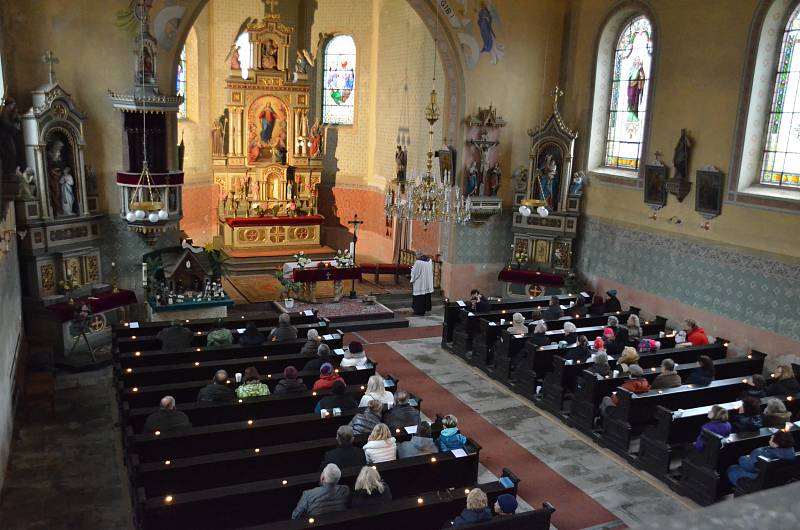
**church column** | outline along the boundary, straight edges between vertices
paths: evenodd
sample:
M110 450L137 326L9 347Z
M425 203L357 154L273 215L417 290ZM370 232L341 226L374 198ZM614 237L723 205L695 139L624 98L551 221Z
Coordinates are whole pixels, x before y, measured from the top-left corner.
M238 123L239 133L237 136L238 145L237 154L241 157L244 153L243 147L244 141L244 136L245 134L244 129L243 110L245 110L241 107L237 109L238 115Z
M55 216L50 214L50 207L49 175L46 174L46 170L43 153L45 146L41 144L34 146L34 168L37 181L37 189L40 207L40 214L41 218L52 218Z
M89 214L86 190L86 182L84 149L85 145L78 145L78 158L76 166L74 169L74 174L80 197L79 206L79 214ZM78 179L79 174L81 178Z

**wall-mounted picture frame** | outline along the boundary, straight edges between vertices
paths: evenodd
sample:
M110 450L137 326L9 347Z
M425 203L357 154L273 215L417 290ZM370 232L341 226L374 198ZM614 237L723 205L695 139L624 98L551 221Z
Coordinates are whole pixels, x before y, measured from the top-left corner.
M719 169L712 166L708 166L696 171L696 181L695 210L704 218L709 219L720 215L723 201L724 183L724 177Z
M667 167L659 164L645 165L644 186L644 202L650 206L655 207L662 207L666 205L667 193L666 185L667 175Z
M440 175L444 175L445 171L449 171L450 178L449 183L451 186L455 184L456 153L454 148L450 147L443 148L436 151L436 157L438 158L439 164Z

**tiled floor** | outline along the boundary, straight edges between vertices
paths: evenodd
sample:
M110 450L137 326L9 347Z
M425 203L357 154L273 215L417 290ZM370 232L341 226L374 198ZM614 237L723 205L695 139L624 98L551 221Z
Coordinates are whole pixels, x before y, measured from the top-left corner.
M645 475L603 450L576 431L535 408L528 402L440 347L440 338L431 338L389 342L390 346L469 406L573 484L581 489L629 525L634 525L656 515L678 514L697 507L690 500L677 496L654 478ZM422 326L429 319L420 319L415 325Z

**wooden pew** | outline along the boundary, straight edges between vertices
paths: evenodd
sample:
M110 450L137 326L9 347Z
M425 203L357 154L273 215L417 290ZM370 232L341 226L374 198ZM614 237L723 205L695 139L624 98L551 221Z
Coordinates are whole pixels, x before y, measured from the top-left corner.
M136 512L143 527L147 530L184 528L203 529L207 528L222 529L253 525L288 519L303 491L317 487L319 483L319 471L309 474L290 476L283 479L271 479L167 496L147 497L143 491L137 492L140 500ZM394 498L416 496L426 491L471 487L475 484L477 478L480 447L475 441L469 439L465 457L456 457L452 452L420 456L382 463L376 465L382 477L391 487ZM359 469L346 467L339 482L353 488Z
M276 373L281 372L288 366L301 367L314 356L297 354L284 354L282 355L263 355L241 358L226 358L222 356L219 360L187 362L176 364L136 368L127 368L123 370L119 378L125 388L129 388L205 379L210 380L218 370L225 369L231 377L237 372L244 372L247 367L255 366L260 373ZM333 355L330 359L332 366L338 367L340 360L340 356Z
M502 332L500 340L496 345L495 352L494 367L489 370L492 376L506 384L513 379L518 379L529 387L531 380L539 382L553 368L552 359L554 355L564 351L557 344L564 336L563 330L553 330L547 332L548 339L556 343L548 346L539 347L529 341L531 335L511 335L506 331ZM658 334L664 330L666 319L658 318L642 326L643 336L653 338L658 338ZM576 329L577 335L584 335L591 341L596 337L602 335L605 326L591 326ZM519 355L516 373L512 374L513 359Z
M232 403L202 402L192 402L180 404L177 409L187 414L194 427L223 423L288 416L313 412L318 400L331 393L329 391L321 392L308 391L301 393L282 395L274 395L237 400ZM142 432L147 417L158 409L157 405L143 408L126 409L123 421L137 433ZM365 389L365 385L351 385L346 388L346 394L357 400L363 396ZM394 392L396 388L396 384L393 380L391 386L386 387L387 391Z
M484 316L499 314L504 310L510 315L519 310L545 309L549 304L550 296L544 296L527 300L503 302L505 301L490 302L490 311L474 313L470 310L468 301L455 312L454 328L452 336L452 346L448 344L447 347L454 353L463 357L472 349L472 340L478 330L478 319ZM563 309L568 309L570 304L579 296L583 296L589 304L591 299L589 294L585 293L558 295Z
M165 328L171 326L171 321L159 321L155 322L127 322L114 325L111 333L118 337L129 337L133 335L142 336L153 336ZM235 317L231 316L223 318L223 326L231 330L243 327L248 322L252 322L259 327L274 327L278 325L278 314L269 316ZM218 318L207 318L203 319L179 320L181 324L195 331L206 331L216 328L218 324ZM318 322L320 319L316 310L308 310L301 312L293 312L289 313L292 325Z
M797 481L800 476L800 451L797 451L793 461L789 461L778 459L771 459L760 456L756 464L758 474L757 478L751 481L746 479L740 479L733 488L734 497L736 497L750 493L784 485Z
M553 370L547 373L542 383L541 398L538 404L547 410L556 414L561 414L564 409L564 401L570 398L574 392L580 375L584 369L588 369L593 365L593 361L577 362L567 362L562 356L556 355L553 358ZM665 359L670 358L678 364L694 363L699 355L694 347L684 347L682 348L667 348L656 351L641 353L638 364L644 369L659 368L661 363ZM726 353L725 340L720 338L715 344L721 353L718 358L724 358ZM530 397L535 397L535 388L525 388L524 390L530 393ZM616 368L616 360L608 359L612 369Z
M472 342L472 357L474 364L481 366L489 366L493 364L493 356L495 345L502 331L507 330L512 323L510 314L503 314L499 316L495 315L486 316L479 319L479 330ZM567 316L557 320L545 321L549 331L563 330L564 323L569 322L580 328L606 325L609 316L616 316L623 322L632 313L627 311L620 314L610 313L602 315L574 318ZM535 326L534 321L528 318L530 311L525 311L526 319L525 324L532 333Z
M737 463L739 457L749 454L754 449L768 445L769 440L773 433L773 429L763 427L759 432L732 434L726 438L723 444L723 438L705 429L702 434L705 445L702 453L694 452L687 458L683 459L681 470L681 478L677 491L704 506L714 503L723 496L732 492L731 486L727 479L726 473L729 466ZM800 438L800 430L794 423L791 430L796 447Z
M173 351L163 351L159 350L123 352L117 354L115 361L116 374L129 367L133 368L149 366L158 366L198 361L202 362L230 358L297 353L301 351L307 340L303 338L294 341L280 342L271 342L255 346L243 346L236 344L221 346L198 346L183 350ZM342 347L342 333L335 332L323 335L323 342L333 349Z
M174 383L128 388L118 388L118 398L121 403L127 403L129 408L149 407L158 402L163 396L169 395L175 398L178 404L196 401L199 390L209 383L209 379L203 379L178 383ZM366 385L368 378L376 373L377 363L373 362L361 370L354 367L337 368L335 369L348 385ZM283 372L276 372L260 376L261 381L269 386L270 392L274 393L276 385L283 377ZM299 371L298 376L309 390L320 375L317 371ZM239 386L233 378L233 374L230 374L229 385L234 389Z
M716 379L706 386L688 385L667 389L652 390L645 393L635 394L623 388L617 389L618 405L613 409L612 414L606 414L603 420L601 443L618 453L627 456L631 437L634 433L640 432L645 425L652 424L657 406L662 406L672 410L701 405L720 403L736 400L747 387L749 380L747 376L760 372L763 367L763 357L759 359L736 358L717 361L715 364L724 362L735 371L739 371L738 376L724 379Z
M148 336L131 335L130 337L117 337L114 346L114 351L119 353L141 351L161 351L162 347L161 340L154 335ZM315 329L321 334L333 332L325 321L322 321L305 324L299 324L295 326L298 332L298 339L304 339L310 329ZM192 347L203 347L207 345L207 339L208 331L194 331L192 339ZM258 329L263 333L268 334L273 328L271 327ZM238 332L235 331L232 333L235 345L238 340Z
M613 391L627 380L627 376L614 378L612 377L604 378L585 370L580 375L580 379L570 404L570 412L566 419L568 424L588 434L592 433L594 429L594 421L599 412L599 406L603 397L610 396ZM727 349L722 343L722 347L718 344L706 345L690 348L695 351L696 355L706 355L710 357L716 362L725 357ZM651 382L659 372L658 368L654 373L652 369L644 374ZM693 368L689 368L679 373L682 378ZM682 366L678 365L679 371Z

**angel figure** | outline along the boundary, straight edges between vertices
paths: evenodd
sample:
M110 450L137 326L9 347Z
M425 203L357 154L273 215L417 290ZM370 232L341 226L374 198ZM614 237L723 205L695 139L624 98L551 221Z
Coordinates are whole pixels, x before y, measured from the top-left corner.
M22 173L18 166L16 169L16 175L20 185L19 194L21 199L26 200L34 199L36 196L36 187L34 171L29 167Z

